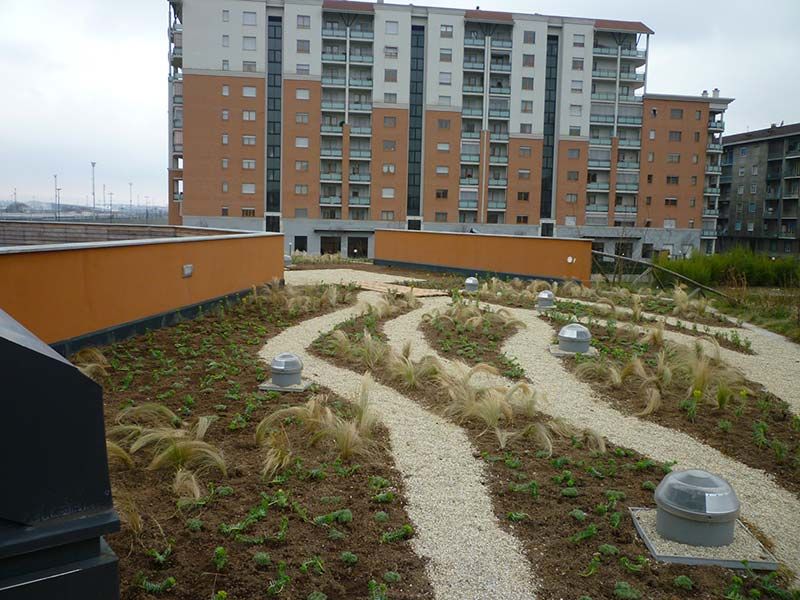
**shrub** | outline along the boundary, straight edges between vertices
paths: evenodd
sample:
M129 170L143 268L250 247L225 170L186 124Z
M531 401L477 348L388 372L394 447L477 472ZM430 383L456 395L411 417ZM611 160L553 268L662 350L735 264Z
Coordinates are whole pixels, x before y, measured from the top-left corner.
M693 581L687 576L681 575L674 578L673 583L674 586L685 590L692 590L693 586Z
M623 600L639 600L643 594L626 582L617 581L615 585L614 592L614 596Z
M383 580L387 583L397 583L401 581L401 577L399 573L392 571L386 571L383 576Z
M265 552L256 552L253 556L253 561L257 567L265 567L271 564L271 558L269 554Z
M221 546L215 547L215 549L212 561L216 567L217 571L222 571L226 566L228 562L228 557L226 549Z
M358 562L358 558L353 552L345 551L340 554L340 560L346 564L351 566L356 564Z
M774 260L766 254L758 254L742 247L737 247L727 252L711 255L705 255L697 253L686 259L672 260L660 258L655 260L655 264L676 272L705 285L727 284L733 281L744 281L751 286L793 287L800 283L800 263L793 257L778 258ZM661 278L670 282L676 278L660 274Z

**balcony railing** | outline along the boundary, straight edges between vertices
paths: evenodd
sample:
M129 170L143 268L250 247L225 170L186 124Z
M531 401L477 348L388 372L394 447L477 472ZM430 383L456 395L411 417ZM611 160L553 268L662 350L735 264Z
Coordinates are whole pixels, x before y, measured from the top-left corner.
M617 213L621 213L634 214L638 212L638 207L634 205L615 205L614 210Z
M462 131L460 136L464 139L479 139L480 137L480 132L476 131ZM462 109L462 113L463 115L463 111Z
M719 132L724 131L724 121L720 120L713 120L708 122L708 130Z
M627 183L621 182L616 182L615 186L616 190L621 191L638 191L639 187L638 182Z
M488 88L490 94L495 95L510 95L510 88L506 87L492 86Z
M355 111L369 111L373 108L371 103L361 103L350 103L349 109Z
M473 209L477 209L477 200L467 200L459 199L459 208L468 210Z
M485 47L485 37L471 37L465 34L464 41L464 45L472 47Z
M466 93L482 94L484 90L484 86L470 85L464 85L463 88L463 92Z
M343 199L339 196L321 196L320 199L320 204L327 205L341 205Z
M373 79L350 78L349 82L351 87L370 88L373 86Z
M592 77L597 78L608 78L615 79L617 74L615 70L598 69L592 71Z
M718 209L710 208L704 208L701 214L705 217L716 217L720 214Z
M636 116L628 116L620 115L618 118L618 123L621 124L642 125L642 117Z
M370 40L374 39L374 31L368 30L362 30L350 29L350 37L353 39L359 39Z
M612 92L601 92L597 93L591 93L591 100L608 101L615 101L616 95Z
M464 61L464 70L476 70L483 71L485 66L483 62L473 61Z
M587 212L600 213L608 213L608 205L600 204L589 204L585 207Z
M604 160L588 159L588 168L594 168L609 169L611 165L611 160Z
M701 233L701 237L704 238L716 238L717 236L716 230L712 229L702 229Z
M371 126L352 126L350 130L351 135L370 135L372 131Z
M342 172L328 172L319 174L322 181L333 181L338 182L342 181Z
M612 123L613 125L614 119L614 115L590 114L590 123Z
M321 104L323 110L344 110L345 106L344 101L322 101Z
M511 64L509 63L492 61L490 64L490 71L499 72L511 72Z
M588 190L601 191L609 191L609 182L590 182L586 184Z
M348 198L348 204L352 206L370 206L370 197L352 196Z
M320 148L320 157L332 157L337 158L342 157L342 148Z
M723 147L722 144L710 143L707 146L707 151L710 152L717 152L721 153L723 151Z
M328 77L322 76L322 85L327 86L337 86L344 87L346 82L345 77Z
M370 182L370 173L351 173L347 179L351 182Z
M491 40L491 48L512 48L512 39L494 38L494 36Z
M333 134L341 134L343 130L341 125L334 125L322 124L321 127L321 132L324 134L328 133Z
M628 72L622 71L620 74L620 79L624 81L644 81L644 74L637 73L633 72Z
M495 109L489 108L489 117L500 118L506 118L504 119L510 118L510 111L505 109Z
M499 141L501 142L509 140L509 136L508 132L490 132L490 141Z
M462 107L462 115L467 116L482 116L483 112L482 108L474 108L464 106L466 107Z
M373 55L367 54L350 54L350 62L355 62L367 64L372 64L374 60Z
M508 156L494 155L490 155L489 160L490 164L508 164Z
M468 163L480 163L480 154L465 153L461 153L461 162Z
M591 137L590 140L590 145L611 146L611 137Z
M718 165L706 165L705 170L706 173L711 174L721 174L722 171L722 167Z
M707 195L719 195L720 193L720 188L718 187L705 187L704 190L704 194Z
M784 177L787 178L796 178L800 177L800 169L788 169L784 171Z
M335 28L322 28L322 36L324 37L345 38L347 34L345 29Z
M618 145L626 147L637 148L641 146L641 139L621 138L618 141Z
M461 177L459 180L460 185L469 186L474 186L478 185L478 179L473 177Z
M321 58L323 62L345 62L347 57L345 52L340 53L323 53Z
M369 159L371 156L371 150L367 149L355 149L351 148L349 152L349 157L352 159Z
M491 178L488 180L488 184L491 188L491 186L496 187L503 187L507 186L508 182L509 181L505 178Z
M641 163L630 161L618 161L617 164L617 168L622 169L639 169Z

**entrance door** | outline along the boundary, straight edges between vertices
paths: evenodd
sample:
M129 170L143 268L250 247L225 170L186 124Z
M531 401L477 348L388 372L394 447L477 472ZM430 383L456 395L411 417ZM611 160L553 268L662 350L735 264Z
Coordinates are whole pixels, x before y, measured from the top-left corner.
M348 257L353 258L368 258L368 237L358 237L348 236Z
M339 254L341 251L341 237L337 236L321 236L320 240L321 246L321 254Z

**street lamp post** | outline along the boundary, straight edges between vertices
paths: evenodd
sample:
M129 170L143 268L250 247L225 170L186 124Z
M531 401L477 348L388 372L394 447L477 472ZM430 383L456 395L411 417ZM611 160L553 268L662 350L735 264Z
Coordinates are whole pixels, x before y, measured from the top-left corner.
M96 162L91 160L92 174L92 202L93 214L96 209L95 185L95 170Z
M133 210L132 197L132 189L133 183L129 181L129 202L131 214L132 214Z
M109 197L109 222L113 221L113 197L114 193L111 191L108 193Z
M57 178L57 174L54 174L54 212L55 220L58 220L59 216L58 203L58 191Z

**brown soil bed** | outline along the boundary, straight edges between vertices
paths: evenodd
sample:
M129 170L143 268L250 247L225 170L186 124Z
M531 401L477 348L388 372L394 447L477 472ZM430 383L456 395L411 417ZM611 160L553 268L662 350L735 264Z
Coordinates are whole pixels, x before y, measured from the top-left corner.
M768 392L758 384L747 381L746 385L755 395L751 397L735 396L724 409L699 401L694 420L690 420L685 409L680 408L681 398L664 398L661 406L655 413L638 417L685 433L744 464L771 473L782 486L796 494L800 494L800 420L792 415L785 402ZM610 337L608 328L590 325L594 346L600 350L601 355L622 365L634 356L639 356L646 365L654 364L658 350L645 343L642 336L633 340L622 337ZM624 413L635 415L644 409L646 401L639 385L625 385L615 389L607 382L587 381L610 405ZM767 424L766 436L770 442L777 440L786 446L786 457L779 461L774 449L756 444L753 427L759 421ZM564 366L574 373L577 364L574 357L563 357ZM550 318L554 331L558 331L563 324ZM727 432L720 426L720 421L728 421L731 427Z
M305 600L312 591L324 592L330 600L367 597L370 581L383 586L386 571L399 572L401 581L387 584L391 598L421 599L434 597L421 559L414 554L408 541L381 544L381 535L408 524L401 477L394 469L385 429L376 431L377 448L371 455L338 463L334 449L322 443L310 447L297 423L283 422L296 459L289 469L267 482L261 476L263 452L254 441L254 428L261 418L279 408L305 402L314 391L298 394L264 394L254 391L267 374L256 353L267 339L286 327L323 311L296 314L260 303L242 303L183 324L156 331L101 349L112 365L103 383L107 430L113 426L118 409L135 403L160 402L182 416L187 424L200 415L218 415L204 439L224 452L229 471L227 478L212 472L199 476L209 500L204 506L178 509L172 487L174 470L147 471L148 452L134 454L135 468L112 467L111 478L115 504L122 515L139 514L144 522L143 532L137 537L125 522L121 532L106 538L120 559L122 599L154 598L137 585L142 574L155 583L173 576L178 584L160 597L189 599L210 598L221 589L232 599L272 597L267 588L278 578L278 564L285 563L289 580L277 597ZM268 540L254 545L220 532L220 525L240 522L267 497L277 497L282 489L296 508L271 506L264 517L245 532L252 536L276 536L285 517L288 525L284 541ZM330 539L331 527L313 524L313 518L347 507L352 513L352 521L333 525L342 534L341 539ZM216 547L225 547L229 564L219 572L212 561ZM170 544L173 551L162 567L157 566L147 551L162 551ZM328 404L345 417L350 404L330 394ZM388 489L396 495L392 502L384 504L373 501L374 495ZM268 552L271 563L259 568L252 558L256 552ZM358 562L351 567L340 559L344 551L355 553ZM313 564L301 565L315 557L321 559L325 572L315 573ZM203 529L192 533L188 527L189 519L200 519ZM218 486L230 487L228 495L209 493ZM374 476L385 479L386 487L376 491ZM377 510L387 513L380 521L374 517Z
M653 488L671 467L650 460L633 451L608 445L605 455L592 452L576 439L554 438L552 456L537 449L534 443L521 437L514 438L500 451L494 434L476 422L461 423L476 450L475 457L486 461L488 475L487 482L497 518L523 545L541 585L539 597L544 599L615 598L614 590L617 582L625 582L642 593L641 598L663 600L680 598L721 599L734 574L728 569L664 564L655 562L638 536L627 510L628 506L653 506ZM447 404L446 394L439 386L427 385L418 390L397 390L439 414ZM331 355L324 351L323 336L309 349L318 356L340 367L355 370L360 369L341 355ZM681 574L690 577L694 585L691 593L675 587L674 579ZM342 328L350 334L364 330L363 319L355 319ZM396 387L382 367L371 374L384 385ZM591 574L591 561L600 551L605 550L616 554L602 555L595 574ZM586 540L580 540L580 532L591 531L592 525L597 531ZM613 502L614 492L621 492L625 498ZM526 423L515 423L513 429L520 430ZM536 494L531 493L531 482L535 482ZM635 571L627 570L622 557ZM380 333L380 327L371 327L373 331Z

